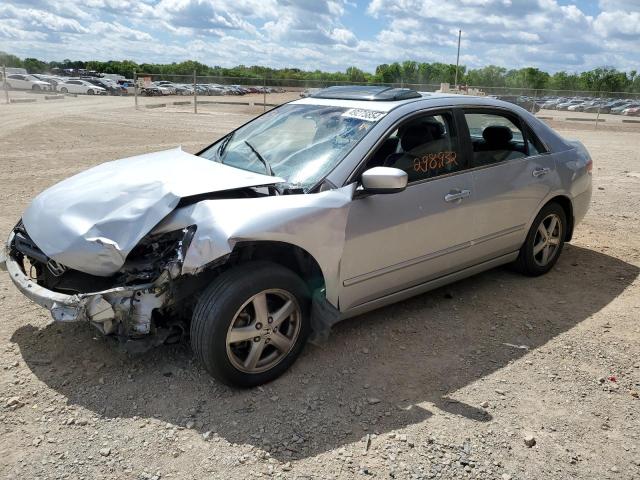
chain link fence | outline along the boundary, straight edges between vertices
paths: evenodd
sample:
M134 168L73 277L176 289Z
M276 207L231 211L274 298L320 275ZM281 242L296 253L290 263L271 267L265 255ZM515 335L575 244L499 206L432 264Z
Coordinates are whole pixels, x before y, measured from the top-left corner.
M231 107L256 113L311 94L320 89L337 85L372 85L368 83L319 80L304 80L261 77L225 77L186 75L171 75L136 73L134 79L136 108L163 108L204 113ZM411 88L421 92L438 92L490 96L516 104L545 120L585 122L640 123L640 106L640 94L625 92L596 92L573 90L559 90L472 86L462 85L456 88L447 84L420 84L397 82L376 85Z
M256 114L287 102L310 95L320 89L337 85L372 85L364 82L352 82L311 79L304 80L280 78L272 78L268 76L237 77L199 76L194 73L189 75L175 75L135 72L132 79L117 75L106 75L102 77L58 78L48 75L27 75L31 80L22 82L12 78L15 74L0 70L5 103L34 102L44 100L59 100L71 96L110 95L131 96L136 109L162 109L185 112L204 113L218 111ZM383 86L411 88L421 92L440 92L491 96L517 104L545 120L605 123L640 123L640 94L625 92L598 92L574 90L558 90L462 85L456 88L447 84L424 84L401 82L377 84ZM79 82L84 86L73 85Z

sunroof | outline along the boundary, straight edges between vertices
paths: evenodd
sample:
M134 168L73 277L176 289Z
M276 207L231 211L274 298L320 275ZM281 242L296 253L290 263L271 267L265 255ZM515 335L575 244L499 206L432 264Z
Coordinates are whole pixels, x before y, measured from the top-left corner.
M321 90L312 95L310 95L314 98L351 100L380 101L395 101L422 97L417 91L406 88L399 88L379 86L333 86Z

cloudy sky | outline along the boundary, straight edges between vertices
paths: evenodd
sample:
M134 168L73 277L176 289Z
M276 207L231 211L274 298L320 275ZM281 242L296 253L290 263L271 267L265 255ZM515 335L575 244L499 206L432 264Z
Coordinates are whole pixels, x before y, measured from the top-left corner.
M0 49L23 57L37 57L45 60L80 59L130 59L140 62L167 62L194 59L210 65L264 64L278 67L289 66L307 69L342 70L351 64L371 72L377 64L405 60L455 62L458 28L463 30L461 62L471 67L495 64L507 67L535 66L550 71L579 71L606 64L625 70L640 69L640 0L259 0L1 0L0 5Z

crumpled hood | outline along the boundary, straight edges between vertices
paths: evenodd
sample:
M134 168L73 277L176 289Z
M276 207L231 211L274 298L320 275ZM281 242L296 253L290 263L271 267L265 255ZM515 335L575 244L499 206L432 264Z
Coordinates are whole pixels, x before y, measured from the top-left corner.
M34 199L24 214L22 219L29 236L46 255L64 265L93 275L108 276L118 271L123 265L128 254L148 232L176 207L181 198L207 193L280 183L283 179L241 170L193 155L176 148L169 150L132 157L102 164L67 179L44 191Z

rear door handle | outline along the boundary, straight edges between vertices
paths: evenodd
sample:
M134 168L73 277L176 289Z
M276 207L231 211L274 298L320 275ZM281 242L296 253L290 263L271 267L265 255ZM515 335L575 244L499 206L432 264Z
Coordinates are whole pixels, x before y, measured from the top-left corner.
M537 168L532 171L532 175L535 177L538 177L543 176L550 172L550 168L545 168Z
M452 192L445 195L444 200L449 203L454 202L461 200L470 196L470 190L461 190L457 191L452 191Z

